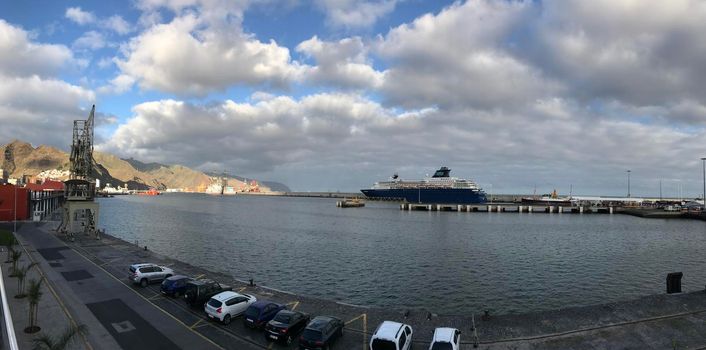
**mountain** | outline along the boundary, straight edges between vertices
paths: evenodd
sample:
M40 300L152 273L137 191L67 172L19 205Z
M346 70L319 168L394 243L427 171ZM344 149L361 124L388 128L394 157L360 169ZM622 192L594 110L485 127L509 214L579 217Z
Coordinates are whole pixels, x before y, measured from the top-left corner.
M101 188L109 183L115 187L127 184L129 189L146 189L150 187L154 187L162 190L168 188L178 188L190 191L203 192L212 182L211 177L204 173L181 165L168 165L157 163L145 163L131 158L127 159L122 159L111 154L94 151L94 177L100 180ZM1 168L9 173L9 177L20 177L24 175L34 176L42 172L54 169L64 171L68 171L70 167L68 154L56 148L42 145L35 148L30 144L19 140L15 140L5 145L0 146ZM238 187L243 184L242 178L233 177L228 180L228 185ZM260 187L261 191L270 191L270 187L263 182ZM287 188L284 184L272 183L277 188Z

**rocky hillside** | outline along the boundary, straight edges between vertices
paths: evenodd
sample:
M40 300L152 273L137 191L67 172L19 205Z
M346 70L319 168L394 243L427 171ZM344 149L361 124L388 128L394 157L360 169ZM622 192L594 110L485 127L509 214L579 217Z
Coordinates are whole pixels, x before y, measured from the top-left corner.
M146 189L152 186L159 189L178 188L194 191L203 191L211 182L211 178L202 172L179 165L167 165L156 163L145 163L132 159L122 159L111 154L94 152L95 168L95 177L100 180L102 187L109 183L115 187L127 184L130 189ZM16 140L6 145L0 146L1 167L9 173L11 177L20 177L24 175L36 175L43 171L52 169L69 170L69 155L64 152L53 147L45 146L33 147L28 143ZM229 177L228 182L229 186L238 186L244 183L238 179ZM268 192L269 188L261 186L261 190Z

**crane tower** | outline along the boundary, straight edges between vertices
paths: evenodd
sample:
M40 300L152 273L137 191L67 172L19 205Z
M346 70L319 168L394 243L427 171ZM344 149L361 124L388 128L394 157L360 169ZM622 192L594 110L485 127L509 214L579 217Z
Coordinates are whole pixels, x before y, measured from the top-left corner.
M72 241L76 233L83 232L100 239L99 232L96 228L99 211L99 204L94 200L96 188L95 179L92 178L93 166L93 150L95 105L94 104L87 120L73 120L73 135L70 158L70 178L65 183L65 195L66 201L63 207L64 211L61 224L57 230L67 234Z

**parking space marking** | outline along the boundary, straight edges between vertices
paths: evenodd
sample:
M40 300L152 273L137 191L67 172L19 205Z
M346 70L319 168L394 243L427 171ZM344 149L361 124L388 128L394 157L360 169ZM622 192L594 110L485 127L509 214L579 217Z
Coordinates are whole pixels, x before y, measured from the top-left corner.
M300 303L299 301L294 301L296 302L291 302L286 304L287 306L294 305L292 306L291 306L291 310L293 311L297 308Z
M203 322L203 319L200 319L197 321L188 328L193 329L202 322Z
M239 289L238 292L240 293L244 291L247 287L243 287Z
M201 274L195 277L193 278L196 280L203 278L205 275L206 274Z
M271 350L273 347L274 343L272 342L270 342L267 348L269 350Z
M78 246L74 247L69 246L74 252L81 256L87 261L106 273L110 277L118 282L145 300L156 308L175 321L185 327L191 331L196 335L200 337L211 344L217 348L225 350L223 347L216 343L212 340L204 335L190 328L182 321L178 319L178 318L152 302L147 298L136 290L132 288L123 281L119 279L105 269L94 262L87 256L85 254L78 251Z
M363 350L367 350L367 315L368 314L364 313L346 322L345 323L346 326L360 319L362 320L363 330Z
M157 293L157 294L154 295L148 298L150 300L157 300L162 298L163 297L162 294Z

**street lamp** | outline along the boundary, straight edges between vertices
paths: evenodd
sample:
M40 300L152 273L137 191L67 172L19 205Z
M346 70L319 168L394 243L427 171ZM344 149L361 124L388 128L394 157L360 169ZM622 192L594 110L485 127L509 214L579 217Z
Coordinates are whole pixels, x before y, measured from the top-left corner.
M704 209L706 209L706 157L702 158L701 159L701 164L703 165L704 173L704 195L705 196L701 197L704 201ZM703 212L703 208L701 211Z
M631 170L627 170L628 189L627 193L627 197L629 198L631 197L630 190L630 176Z
M17 183L15 183L14 188L14 208L13 212L14 214L13 231L13 235L16 234L17 222Z

